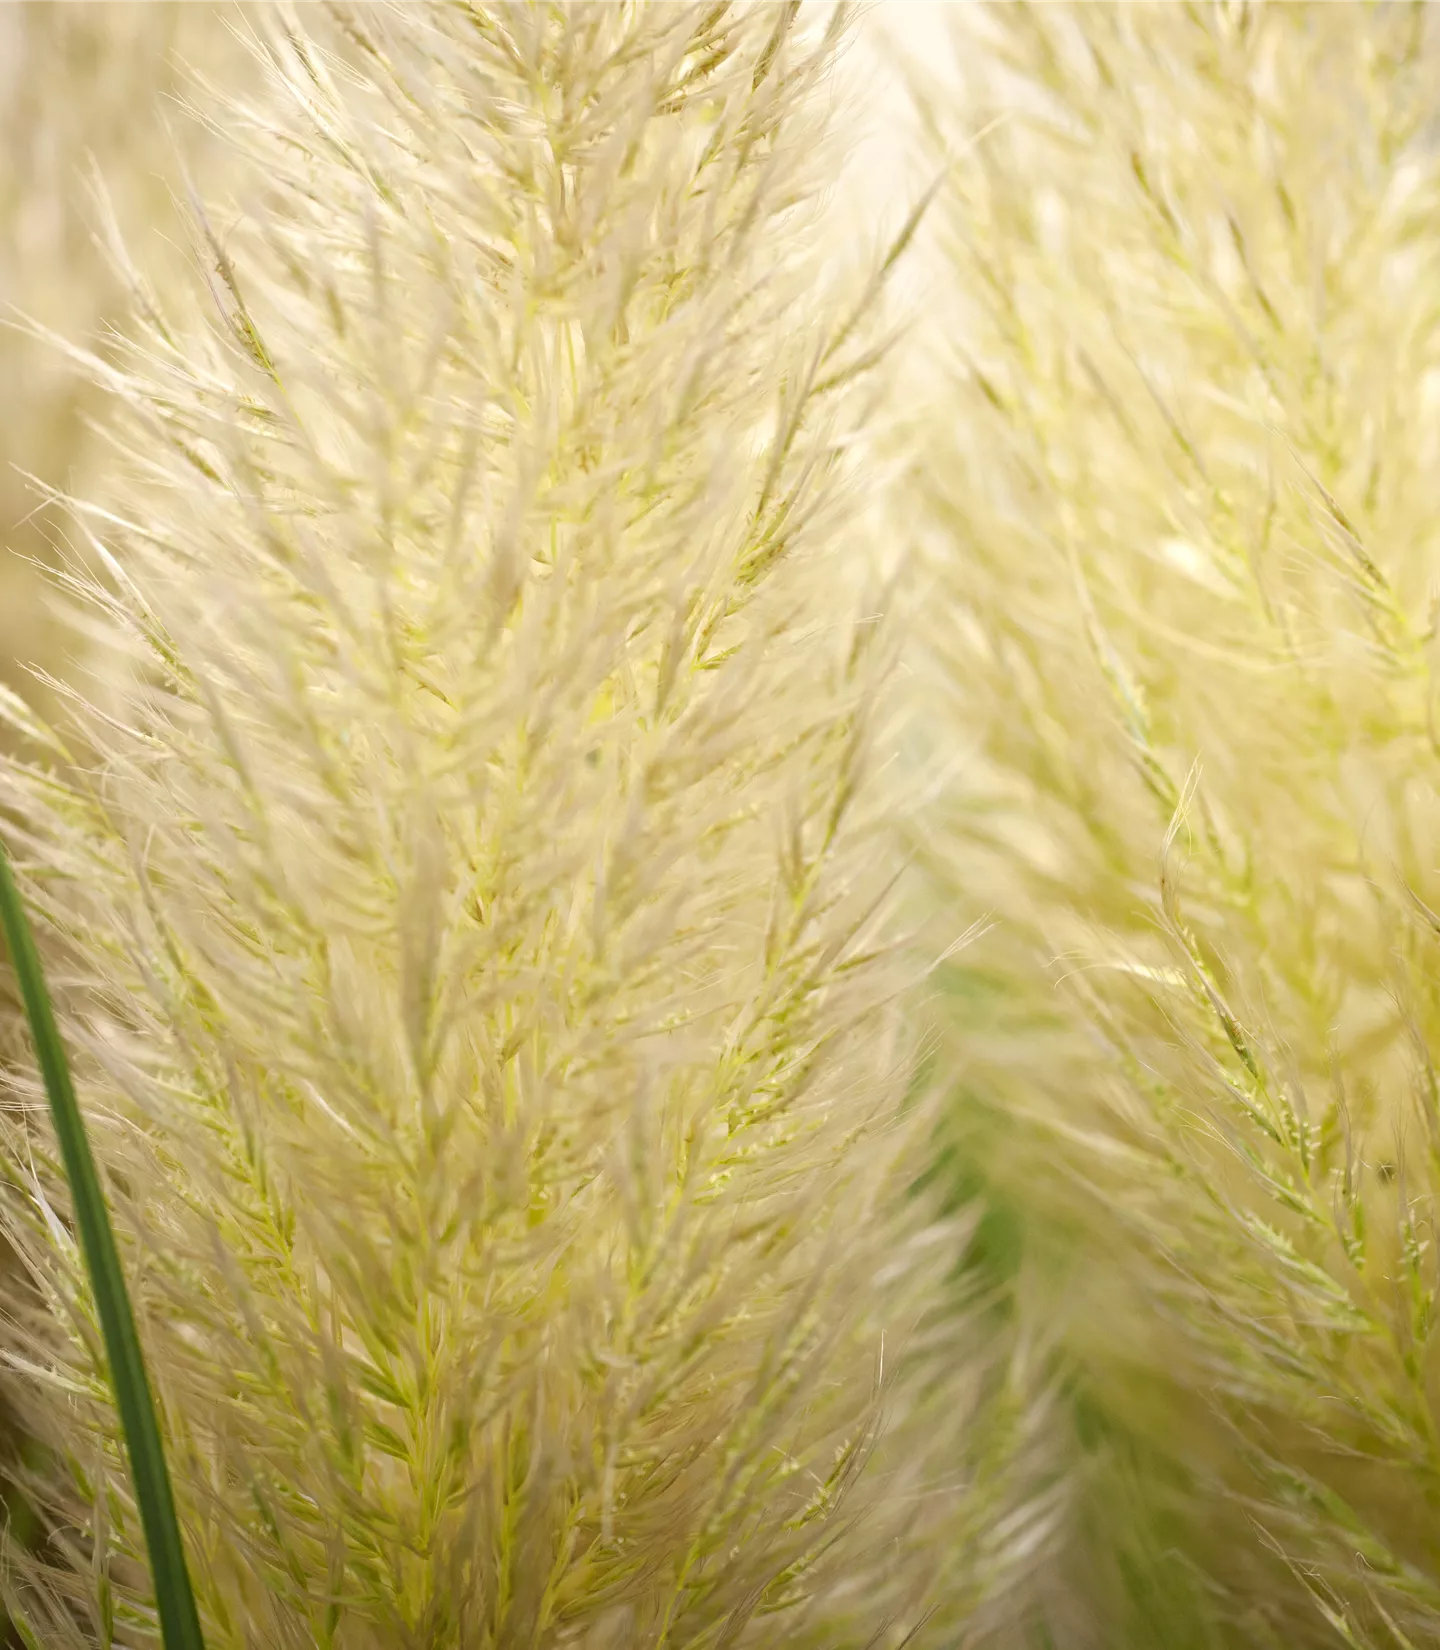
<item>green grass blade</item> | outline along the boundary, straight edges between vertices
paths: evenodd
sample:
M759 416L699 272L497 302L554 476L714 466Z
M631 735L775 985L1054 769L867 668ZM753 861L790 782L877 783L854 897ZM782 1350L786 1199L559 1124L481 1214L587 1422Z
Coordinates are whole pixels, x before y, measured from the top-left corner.
M204 1643L183 1547L153 1399L106 1203L78 1105L36 946L6 851L0 844L0 916L21 991L73 1199L82 1252L93 1287L151 1565L164 1650L204 1650Z

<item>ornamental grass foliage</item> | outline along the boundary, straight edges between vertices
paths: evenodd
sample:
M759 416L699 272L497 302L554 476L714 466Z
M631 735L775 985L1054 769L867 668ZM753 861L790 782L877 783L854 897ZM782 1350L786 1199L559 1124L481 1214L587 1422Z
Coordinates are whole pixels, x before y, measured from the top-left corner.
M957 1076L951 1177L989 1199L976 1265L1055 1334L1071 1420L1066 1456L1079 1486L1046 1643L1413 1647L1440 1639L1435 1203L1440 1173L1440 795L1437 791L1436 523L1440 518L1440 265L1436 15L1423 5L989 7L957 18L956 85L922 87L918 105L947 179L935 208L944 267L926 320L927 362L897 501L925 560L919 754L936 779L918 839L948 918L985 910L994 926L948 966L938 1014Z
M124 284L104 250L94 198L96 168L104 169L108 216L124 228L135 255L168 290L177 278L176 148L197 176L209 176L215 149L185 117L179 100L190 67L228 74L244 66L220 9L161 0L70 0L64 5L16 1L0 8L0 382L0 679L53 708L53 697L27 670L66 673L85 643L48 600L42 568L73 533L65 512L35 482L88 490L104 471L104 442L90 422L101 398L93 381L34 329L43 328L96 344L124 307ZM38 1535L30 1506L9 1480L12 1463L21 1454L37 1465L36 1441L25 1437L6 1405L0 1402L0 1497L12 1542L27 1543ZM7 1247L0 1243L0 1289L8 1299L21 1284ZM0 1645L19 1643L0 1624ZM0 745L10 749L9 732L0 728Z
M53 612L34 561L48 559L65 517L38 497L29 477L85 492L104 470L104 444L89 425L99 401L94 384L41 338L14 325L18 312L35 324L93 345L124 309L124 289L98 235L90 185L95 167L103 171L111 213L148 271L169 288L177 278L180 221L171 194L179 188L177 149L196 176L208 176L215 150L183 115L181 100L191 72L233 76L245 68L221 8L170 0L16 0L0 8L0 365L6 390L0 413L0 672L15 687L26 664L61 670L76 642Z
M953 1273L967 1229L917 1185L935 1112L898 1007L907 976L893 947L893 644L864 541L864 419L882 263L851 281L825 269L831 76L846 14L775 6L450 5L267 8L249 26L263 90L196 100L232 153L234 193L193 208L208 319L176 318L117 251L136 319L105 357L77 355L106 392L115 459L90 501L69 500L99 576L67 569L62 590L88 610L99 682L49 722L14 695L5 713L25 753L3 767L4 824L50 974L150 1366L209 1647L938 1646L998 1625L1060 1502L1037 1467L1024 1369L995 1338L983 1348ZM0 1218L33 1286L0 1323L7 1396L49 1456L25 1483L46 1539L5 1553L7 1603L31 1645L153 1644L148 1571L88 1290L37 1076L25 1053L6 1076Z
M841 226L857 82L841 73L850 20L827 6L435 3L233 12L194 101L189 295L105 232L132 321L88 354L90 320L42 312L101 406L104 462L36 463L49 516L71 523L57 594L83 630L62 702L8 695L0 820L39 930L154 1383L209 1646L1174 1650L1417 1650L1440 1641L1433 1194L1440 1183L1440 827L1432 522L1440 518L1438 24L1421 5L1105 4L957 8L954 63L913 73L929 201L868 264ZM0 1317L0 1397L32 1440L3 1555L5 1602L33 1646L153 1645L152 1585L70 1201L26 1038L10 1012L0 1129L0 1225L28 1279ZM119 200L136 170L118 150L106 177Z

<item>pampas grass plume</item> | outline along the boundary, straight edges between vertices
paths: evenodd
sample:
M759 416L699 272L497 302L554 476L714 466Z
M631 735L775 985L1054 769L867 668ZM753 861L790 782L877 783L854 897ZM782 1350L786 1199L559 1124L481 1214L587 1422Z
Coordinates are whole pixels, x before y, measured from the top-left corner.
M57 488L88 492L104 469L104 445L89 427L101 398L93 381L35 334L35 325L95 346L124 310L124 285L96 234L89 199L92 168L102 165L113 215L151 276L169 291L178 277L177 153L198 177L208 176L216 154L198 129L184 118L180 101L189 70L231 77L246 65L220 8L163 0L78 0L62 5L18 0L0 10L0 373L7 388L0 414L0 674L17 687L27 666L62 671L77 641L54 616L35 563L47 560L67 518L35 493L32 475Z
M209 109L239 168L235 201L195 207L209 323L175 322L139 279L131 342L87 364L109 395L121 462L82 518L102 577L70 584L101 616L119 692L79 696L55 727L6 699L28 753L3 773L8 832L40 930L131 1279L211 1647L852 1646L953 1643L1045 1535L1047 1508L1006 1501L1024 1419L968 1454L982 1371L946 1280L964 1239L913 1187L930 1110L899 1022L888 923L888 641L853 533L855 388L870 336L850 297L816 267L828 164L824 92L845 16L786 7L449 5L271 10L253 25L265 90ZM47 1541L8 1560L10 1608L46 1648L147 1642L153 1626L135 1513L37 1078L23 1060L6 1082L3 1222L34 1290L2 1328L9 1395L53 1462L31 1482Z
M987 8L965 14L960 94L921 94L936 151L954 156L942 202L948 358L928 379L902 506L927 559L925 757L954 774L920 832L951 922L983 899L994 926L950 971L947 1019L960 1078L954 1112L972 1190L983 1181L991 1202L993 1272L1061 1336L1073 1397L1072 1468L1091 1488L1074 1502L1066 1643L1414 1647L1440 1637L1434 1209L1440 1162L1435 674L1437 41L1428 7L1217 5Z

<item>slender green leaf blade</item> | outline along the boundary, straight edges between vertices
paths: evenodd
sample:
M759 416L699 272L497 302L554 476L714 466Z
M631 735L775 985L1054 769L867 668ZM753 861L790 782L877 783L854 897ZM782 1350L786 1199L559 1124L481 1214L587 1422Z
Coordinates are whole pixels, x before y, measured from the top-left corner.
M73 1199L82 1252L93 1286L151 1565L164 1650L205 1650L154 1405L107 1206L80 1112L34 939L5 849L0 844L0 916L18 980Z

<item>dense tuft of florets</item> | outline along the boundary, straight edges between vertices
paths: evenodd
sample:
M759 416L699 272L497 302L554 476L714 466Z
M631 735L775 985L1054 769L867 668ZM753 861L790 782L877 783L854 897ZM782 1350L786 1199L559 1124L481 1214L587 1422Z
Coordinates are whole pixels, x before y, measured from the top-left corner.
M775 7L449 5L284 11L260 19L266 94L216 120L243 151L242 213L207 208L202 252L217 317L208 329L171 324L161 309L102 377L123 409L129 479L88 515L111 582L91 593L130 672L119 701L76 710L95 759L70 769L63 741L11 706L39 754L4 777L10 831L48 947L157 1385L211 1646L835 1646L946 1642L985 1590L966 1546L1005 1473L963 1453L977 1378L942 1283L960 1239L907 1189L928 1110L914 1089L882 933L892 876L874 759L891 741L884 685L889 645L852 545L849 387L868 347L856 316L817 274L816 187L826 179L823 90L843 21ZM134 1510L36 1081L22 1069L4 1118L5 1222L34 1279L38 1308L4 1326L12 1389L61 1469L35 1486L52 1540L11 1582L15 1606L46 1645L139 1642L147 1613ZM990 1572L1042 1530L1043 1509L985 1533Z
M1076 1538L1078 1591L1103 1605L1097 1643L1418 1646L1440 1633L1440 1552L1428 1507L1438 1475L1433 1202L1436 1192L1440 794L1436 787L1434 523L1437 519L1437 47L1427 7L1222 5L987 9L959 57L966 95L926 105L935 140L957 157L942 208L952 274L947 373L930 380L914 473L930 567L931 756L958 773L923 832L945 887L991 907L996 925L950 976L970 1143L988 1152L1001 1269L1063 1319L1078 1386L1076 1459L1097 1488Z

